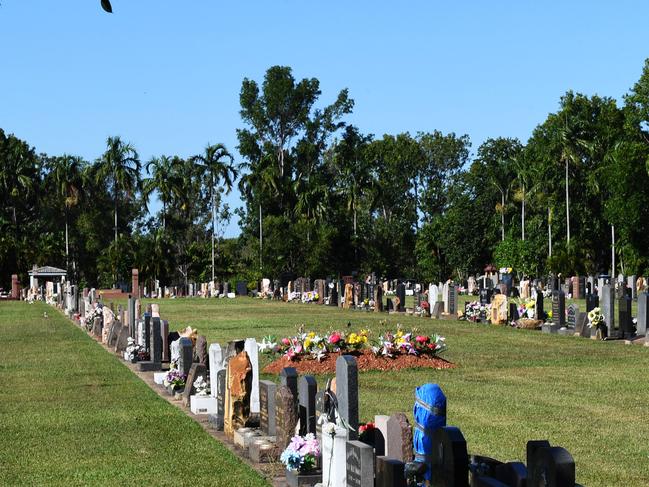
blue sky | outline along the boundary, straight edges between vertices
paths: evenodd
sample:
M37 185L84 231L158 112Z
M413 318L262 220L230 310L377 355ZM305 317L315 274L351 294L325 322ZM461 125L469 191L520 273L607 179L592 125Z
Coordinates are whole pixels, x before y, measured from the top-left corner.
M649 1L496 2L472 1L457 2L425 1L396 2L275 0L238 2L149 0L113 0L114 15L104 14L97 0L0 0L0 127L49 154L74 153L93 161L104 149L107 135L120 135L135 145L143 161L160 154L194 155L208 143L222 142L235 151L236 128L240 127L238 96L243 77L261 80L266 69L275 64L292 66L295 78L316 77L321 81L321 104L332 102L340 89L347 87L356 103L353 115L347 118L364 132L376 134L440 130L471 136L473 153L484 139L495 135L527 139L535 126L557 107L560 96L567 90L621 98L638 79L649 48L646 25L649 14ZM238 224L233 220L225 236L238 235ZM241 206L238 193L228 197L231 206Z

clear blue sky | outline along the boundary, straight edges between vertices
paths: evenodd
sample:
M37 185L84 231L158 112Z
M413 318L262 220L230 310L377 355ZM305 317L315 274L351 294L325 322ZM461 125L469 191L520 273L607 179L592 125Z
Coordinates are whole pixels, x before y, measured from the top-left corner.
M0 0L0 127L49 154L74 153L93 161L104 150L106 136L119 135L136 145L143 161L160 154L194 155L208 143L224 142L233 151L237 145L235 129L242 126L239 115L238 96L243 77L261 80L266 69L275 64L292 66L296 78L315 77L321 81L322 104L332 102L339 89L348 87L357 105L348 120L365 132L375 134L440 130L470 135L474 152L485 137L510 136L526 141L534 127L557 108L559 97L568 89L620 98L639 78L645 57L649 57L648 1L463 1L351 1L261 0L241 2L206 0L113 0L114 15L103 13L99 0ZM225 235L238 235L238 225L233 221ZM242 204L237 193L228 198L234 207Z

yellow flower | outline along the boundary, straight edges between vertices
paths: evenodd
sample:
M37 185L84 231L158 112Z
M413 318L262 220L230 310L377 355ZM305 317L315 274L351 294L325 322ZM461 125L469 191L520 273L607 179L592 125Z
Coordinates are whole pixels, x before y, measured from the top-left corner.
M312 342L311 338L307 337L304 342L304 346L305 348L309 348L311 346Z
M311 339L315 338L315 332L311 332L306 336L309 336L307 337Z

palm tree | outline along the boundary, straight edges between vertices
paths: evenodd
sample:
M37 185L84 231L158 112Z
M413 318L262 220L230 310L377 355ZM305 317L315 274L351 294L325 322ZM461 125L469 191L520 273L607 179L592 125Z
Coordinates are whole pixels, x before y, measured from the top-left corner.
M66 263L66 270L69 270L69 213L70 209L78 204L81 190L82 190L82 176L84 161L81 157L64 154L63 156L50 159L50 174L56 189L56 193L63 201L65 221L65 241Z
M141 186L141 178L140 174L141 166L137 152L131 144L123 142L119 136L107 138L107 149L97 162L96 183L110 179L111 181L114 194L114 226L115 242L117 241L118 235L118 205L120 192L124 192L128 200Z
M152 176L143 182L143 191L146 201L154 191L157 191L163 206L162 215L162 225L163 231L166 227L166 219L167 209L174 197L180 197L182 194L182 184L178 179L179 170L178 166L181 160L164 155L159 157L154 157L146 164L145 169Z
M233 157L222 143L213 145L208 144L203 154L192 157L192 161L199 164L202 168L204 176L209 187L212 221L212 281L214 281L215 273L214 265L215 257L214 248L216 210L215 205L215 189L217 181L221 180L226 189L226 194L231 191L233 183L237 176L237 171L233 164Z
M534 164L527 158L521 154L512 158L513 167L516 174L516 181L518 184L518 188L514 196L514 199L521 202L521 240L525 241L525 228L526 206L529 197L533 196L540 187L541 180L539 166Z

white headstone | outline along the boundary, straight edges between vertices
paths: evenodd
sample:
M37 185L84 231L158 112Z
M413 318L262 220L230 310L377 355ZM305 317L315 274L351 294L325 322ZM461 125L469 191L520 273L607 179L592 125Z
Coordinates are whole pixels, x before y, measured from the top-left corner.
M255 338L246 338L244 345L244 349L247 353L251 362L253 378L252 381L252 388L250 400L250 413L260 413L259 381L259 358L258 345Z
M170 358L171 362L173 362L177 363L180 358L180 339L173 341L170 346Z
M444 303L444 312L447 313L449 312L449 285L448 281L446 282L445 282L442 288L442 299Z
M325 466L331 466L331 468L323 468L322 486L343 487L347 485L346 472L347 462L346 453L347 429L337 426L333 426L335 429L335 435L328 434L328 429L332 427L332 423L326 423L323 425L322 446L322 464Z
M215 398L217 394L216 380L218 371L225 368L223 361L223 353L220 344L216 343L210 344L208 353L209 355L210 380L211 384L210 392L211 396Z

